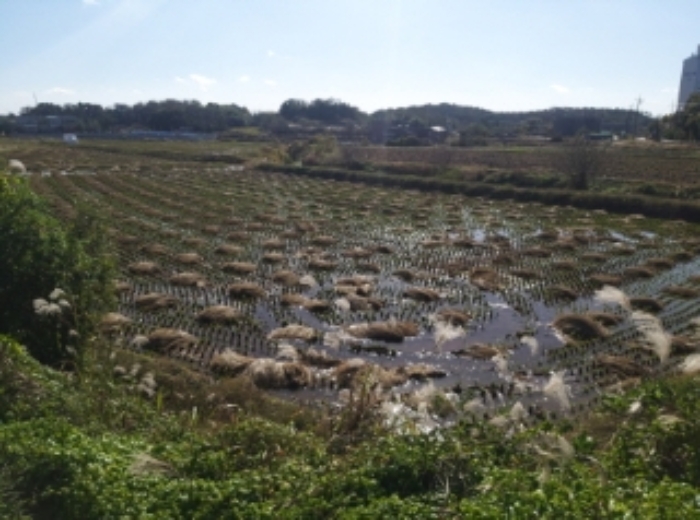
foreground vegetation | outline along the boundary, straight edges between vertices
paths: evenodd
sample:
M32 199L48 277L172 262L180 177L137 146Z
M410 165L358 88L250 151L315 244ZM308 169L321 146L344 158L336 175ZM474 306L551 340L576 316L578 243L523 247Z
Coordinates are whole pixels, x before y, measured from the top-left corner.
M547 423L503 436L503 431L485 423L464 424L430 434L389 432L370 422L351 438L339 429L322 434L254 416L256 411L238 408L225 420L173 406L159 405L133 396L127 383L116 383L111 377L108 359L95 344L92 362L81 374L66 375L38 365L16 342L4 337L0 342L0 457L0 516L13 519L23 514L36 518L415 518L695 518L699 516L700 452L700 384L696 378L674 378L649 382L627 396L614 396L576 423Z
M245 148L246 159L213 161L204 169L194 150L131 144L128 150L110 144L82 151L40 145L34 159L55 172L59 160L70 175L32 176L29 181L2 177L2 254L10 269L4 267L0 295L16 295L4 313L0 341L0 517L67 518L657 518L700 518L700 390L694 325L699 294L693 272L697 245L694 226L537 205L502 207L492 201L328 182L336 170L294 168L289 172L326 178L324 182L268 173L237 172L238 165L264 164L273 150L259 144ZM617 283L645 304L658 304L659 320L648 316L643 329L627 326L640 316L622 306L606 307L609 331L594 322L578 320L600 337L553 345L538 370L566 370L595 395L590 407L565 407L561 394L557 417L520 406L492 403L480 413L454 413L475 409L472 389L463 388L455 403L436 391L425 405L432 427L417 421L390 421L388 412L414 397L385 394L372 371L353 379L342 399L307 405L266 395L247 377L221 377L206 369L211 358L183 349L151 352L128 344L135 333L147 333L159 323L193 328L215 352L224 331L246 355L268 346L263 338L276 323L250 324L261 317L251 303L230 303L247 318L229 328L194 323L193 316L230 276L218 270L225 232L248 241L222 251L260 265L248 276L269 290L270 321L304 317L275 303L292 289L273 289L274 268L262 260L267 253L297 270L310 268L313 258L294 255L309 246L300 224L324 226L311 232L325 248L328 274L316 273L321 288L313 296L331 298L337 277L355 274L368 260L355 254L381 238L385 253L372 259L380 282L373 290L391 312L431 330L423 315L450 305L469 306L478 327L498 322L498 312L489 311L489 298L500 297L517 311L528 334L548 329L531 302L549 304L558 312L587 310L599 280ZM445 292L434 301L408 304L395 296L417 288L389 277L407 266L425 270L416 294L431 298L428 283ZM122 276L120 307L133 320L122 330L114 320L96 329L98 314L111 307L113 268ZM151 312L133 306L138 295L155 288L179 298L174 308ZM370 310L324 310L314 327L345 326L372 315ZM637 362L638 376L610 372L595 365L610 350ZM205 275L210 285L177 286L178 262ZM567 284L572 301L553 303L548 289L552 283ZM669 352L644 343L651 327L668 341ZM496 326L499 351L524 349ZM548 374L531 374L506 361L514 376L545 379ZM551 269L573 254L580 260L555 275ZM489 272L480 270L497 256L512 261ZM491 374L498 361L473 360ZM92 207L104 221L85 226ZM452 371L465 364L455 356L445 362ZM423 358L439 363L442 353L423 352ZM532 384L529 397L542 395L542 388ZM29 192L29 186L46 197L48 205ZM161 270L141 269L155 261ZM297 234L283 234L294 222ZM445 342L448 356L457 347ZM43 273L35 281L26 272Z

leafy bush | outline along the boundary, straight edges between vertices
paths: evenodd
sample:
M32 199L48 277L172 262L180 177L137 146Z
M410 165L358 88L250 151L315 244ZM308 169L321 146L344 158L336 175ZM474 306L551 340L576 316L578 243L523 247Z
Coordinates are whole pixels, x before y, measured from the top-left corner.
M42 200L32 193L25 180L0 175L0 333L8 334L20 340L37 359L47 363L58 364L81 357L83 342L78 342L76 338L85 337L94 329L96 315L112 306L113 300L111 288L113 268L107 253L107 242L96 217L83 212L66 228L51 215ZM60 319L64 314L53 312L41 313L36 311L32 303L36 298L46 298L57 287L68 295L64 309L70 308L70 319ZM69 351L72 342L74 351Z

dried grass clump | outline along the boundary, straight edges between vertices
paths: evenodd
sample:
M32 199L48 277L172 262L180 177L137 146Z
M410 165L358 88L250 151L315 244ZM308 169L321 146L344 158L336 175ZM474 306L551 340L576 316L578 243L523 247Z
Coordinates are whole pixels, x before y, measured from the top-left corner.
M311 244L322 247L327 247L335 244L337 241L336 239L330 236L324 235L312 237L310 241Z
M602 273L598 274L590 275L589 280L600 286L608 285L617 287L622 284L622 278L619 276Z
M228 234L226 238L231 242L240 243L244 243L249 241L250 237L246 232L242 231L235 231Z
M264 298L266 294L265 290L257 284L250 282L242 282L238 283L235 283L228 286L227 291L229 297L236 299L253 299Z
M144 253L156 256L166 256L170 254L169 248L162 244L157 243L153 244L149 244L142 247L141 250Z
M605 327L612 327L620 324L624 319L623 317L615 314L604 312L589 312L585 315L599 323Z
M561 260L559 261L555 261L550 264L552 268L557 270L566 271L572 272L577 270L577 265L574 261L568 260Z
M241 374L255 359L240 354L228 348L223 351L223 352L215 354L211 360L210 367L213 371L224 375L233 376Z
M357 262L356 265L357 269L361 272L375 273L380 273L382 268L378 265L370 262Z
M459 326L463 327L467 326L473 316L459 309L446 308L439 310L436 314L436 318L441 321L449 324L453 326Z
M671 354L675 356L683 355L684 356L697 353L700 351L700 343L696 340L687 336L673 336L671 339Z
M604 262L608 259L608 255L603 253L595 252L588 252L581 255L582 259L593 262L600 263Z
M502 353L501 349L495 346L477 343L468 347L452 351L452 355L463 357L465 356L480 360L488 360Z
M201 264L204 260L202 256L197 253L190 252L188 253L182 253L175 256L175 260L179 263L183 265L197 265Z
M630 304L632 309L652 313L657 313L662 311L664 307L662 303L655 299L650 297L630 297Z
M509 271L511 275L527 280L533 280L540 279L541 277L540 273L532 269L513 269Z
M231 244L221 244L214 249L214 253L220 255L231 256L235 256L240 255L243 251L242 247Z
M651 258L646 261L646 265L650 266L657 269L668 269L672 268L675 264L674 258L662 257L658 257L656 258Z
M551 242L556 241L559 237L559 230L542 230L534 237L536 238L545 241Z
M183 241L184 244L190 247L200 247L205 245L207 241L199 237L186 237Z
M265 358L259 358L250 363L244 372L257 387L264 389L289 389L291 390L306 387L311 383L312 378L311 371L300 363L292 362L280 362L273 359Z
M403 297L410 299L420 302L432 302L436 301L440 299L440 294L436 291L432 289L424 287L413 287L406 289L403 293Z
M131 319L119 313L114 312L110 312L103 316L99 323L99 330L104 333L112 333L117 332L123 327L133 322Z
M578 246L574 241L570 240L561 240L554 242L551 246L552 248L561 251L575 251Z
M640 377L649 375L650 371L645 367L624 356L618 356L606 354L600 354L594 359L595 364L604 368L612 372L621 377L629 378L632 377Z
M176 307L178 303L178 299L171 295L153 292L142 295L136 297L134 301L136 308L143 311L152 311Z
M181 273L177 273L173 275L169 278L169 282L174 285L178 286L187 287L202 287L206 285L206 281L203 275L195 272L183 272Z
M700 291L696 289L687 287L679 286L667 286L661 291L665 294L676 297L686 299L696 298L696 297L700 296Z
M503 253L493 258L492 263L498 265L510 266L515 264L516 260L515 256L511 254Z
M196 319L201 323L210 324L230 324L238 321L243 317L242 313L238 310L229 306L223 305L214 305L216 306L211 306L204 309L198 314Z
M202 229L203 233L207 234L208 235L216 235L221 232L221 226L219 225L212 224L208 225L205 225Z
M354 324L347 327L347 332L356 338L399 343L403 341L405 337L412 337L418 335L419 331L419 326L412 322L401 322L393 321Z
M280 270L273 273L271 277L274 283L288 287L299 285L300 280L300 276L292 271L288 270Z
M622 273L624 277L632 279L647 279L652 278L656 275L656 271L650 267L644 266L633 266L625 269Z
M131 284L127 282L123 281L115 281L114 284L114 290L117 295L123 294L129 292L132 288Z
M404 375L409 379L423 381L427 379L440 378L446 377L447 372L437 367L422 363L410 364L403 367L399 367L394 371L399 375Z
M272 264L283 263L286 258L285 254L280 253L276 253L267 253L262 256L261 260L263 263Z
M406 282L412 282L420 277L419 273L415 271L408 269L397 269L392 274L402 280Z
M687 262L692 260L694 256L693 254L687 251L680 251L670 256L676 262Z
M359 247L355 247L344 251L340 255L346 258L357 259L366 259L373 255L374 251L365 248Z
M337 366L333 372L334 377L337 382L339 388L357 388L361 386L373 388L377 385L385 389L405 383L407 380L407 375L398 373L394 370L387 370L377 365L371 364L359 358L354 358L343 362Z
M374 251L377 253L386 255L390 255L395 253L395 249L391 246L385 244L381 244L374 247Z
M566 314L560 316L553 322L553 326L566 335L576 340L586 341L587 340L606 338L610 334L605 327L589 316L576 314Z
M554 285L546 290L553 299L568 301L574 301L579 298L579 293L573 289L567 286L563 285Z
M182 330L167 328L158 328L148 335L148 342L144 347L162 354L170 354L177 351L185 351L195 346L198 341L196 337Z
M285 250L286 246L285 242L277 239L270 239L262 242L261 246L263 250L274 250L278 251Z
M268 334L267 339L271 341L286 340L300 340L310 342L317 338L317 333L315 329L303 325L295 324L291 324L284 327L281 327L273 330Z
M341 360L330 357L325 351L318 351L313 348L309 348L300 351L300 360L306 365L321 368L332 368L341 364Z
M308 262L308 268L311 269L321 271L330 271L335 270L338 265L338 263L334 261L325 259L320 257L311 257Z
M481 290L490 291L494 291L500 289L498 273L494 270L486 267L477 267L472 270L469 275L471 283Z
M552 254L551 250L540 247L530 247L532 248L527 248L520 250L520 255L541 258L549 258Z
M358 311L379 310L384 306L384 302L377 298L360 296L354 293L345 294L345 299L347 300L350 311Z
M160 266L154 262L148 261L140 261L128 265L127 269L131 274L139 276L155 275L161 272Z
M239 275L247 275L254 272L257 268L256 264L245 262L229 262L231 263L226 263L221 266L222 271L226 273L234 274Z

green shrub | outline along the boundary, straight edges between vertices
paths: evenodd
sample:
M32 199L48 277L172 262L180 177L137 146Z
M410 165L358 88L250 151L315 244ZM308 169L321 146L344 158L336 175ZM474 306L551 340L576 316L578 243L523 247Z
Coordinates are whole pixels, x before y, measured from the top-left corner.
M114 270L111 261L107 255L107 242L96 216L79 211L77 218L68 226L64 226L51 215L42 200L32 193L24 179L1 176L0 181L0 333L8 334L20 340L36 358L45 363L56 364L79 361L84 343L77 339L87 337L94 328L97 315L113 306L114 299L111 288ZM67 295L59 313L56 309L58 298L48 312L38 312L32 301L41 298L46 299L58 287Z

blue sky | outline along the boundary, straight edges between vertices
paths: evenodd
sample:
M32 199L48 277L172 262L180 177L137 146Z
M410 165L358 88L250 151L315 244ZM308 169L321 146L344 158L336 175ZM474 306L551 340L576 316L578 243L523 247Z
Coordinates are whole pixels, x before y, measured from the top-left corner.
M641 97L641 109L658 115L671 112L676 99L683 59L696 51L700 42L700 1L664 0L119 0L0 0L0 114L15 112L35 101L59 103L91 102L106 105L172 98L240 104L253 111L276 110L285 99L339 98L366 111L417 104L447 102L502 111L521 111L559 106L629 108Z

